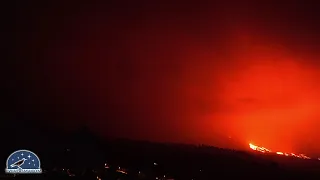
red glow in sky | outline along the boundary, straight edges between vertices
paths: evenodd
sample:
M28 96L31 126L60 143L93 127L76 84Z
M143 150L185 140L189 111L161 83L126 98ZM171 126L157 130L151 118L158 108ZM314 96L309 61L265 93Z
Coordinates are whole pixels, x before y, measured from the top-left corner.
M312 33L307 31L307 26L302 30L290 22L285 21L289 13L269 15L267 10L244 8L238 5L231 6L220 4L203 7L191 5L184 8L164 5L156 8L149 5L141 6L136 10L127 8L125 13L119 10L110 10L104 13L98 9L86 11L66 18L62 22L50 26L56 32L54 40L49 41L49 47L44 53L47 60L39 69L51 78L49 95L54 94L56 103L65 105L65 111L71 111L86 120L76 122L72 120L64 122L78 126L84 123L103 136L127 137L160 141L204 143L226 147L246 148L249 141L273 149L279 149L286 152L320 152L318 132L320 111L319 103L320 91L318 81L320 65L315 61L320 57L311 39ZM41 40L47 36L36 34ZM30 40L36 45L40 40Z

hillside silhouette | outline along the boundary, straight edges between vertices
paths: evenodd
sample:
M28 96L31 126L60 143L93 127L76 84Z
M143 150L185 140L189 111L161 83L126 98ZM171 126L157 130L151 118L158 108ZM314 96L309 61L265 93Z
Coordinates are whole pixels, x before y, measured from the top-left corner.
M302 160L270 155L266 155L249 151L242 151L220 148L201 144L199 145L172 143L161 143L146 141L141 141L126 139L102 139L97 136L87 128L82 128L77 131L69 134L63 133L57 133L42 144L34 145L30 148L37 153L41 160L42 168L47 172L57 172L69 169L77 176L87 179L97 178L86 174L96 172L105 172L104 166L108 165L116 173L106 173L113 177L118 177L116 170L123 169L129 174L121 175L121 179L152 179L165 176L174 179L197 179L232 178L261 179L318 179L320 176L320 163L309 160ZM140 175L136 177L138 171Z

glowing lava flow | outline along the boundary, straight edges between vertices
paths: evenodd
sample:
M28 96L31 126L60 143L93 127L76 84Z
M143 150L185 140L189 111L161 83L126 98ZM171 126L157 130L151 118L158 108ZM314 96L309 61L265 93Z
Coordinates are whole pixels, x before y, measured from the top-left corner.
M262 147L257 146L250 143L249 145L252 150L253 148L253 150L265 153L266 152L271 152L269 149Z
M284 156L288 156L304 159L311 159L311 158L303 154L286 153L282 152L274 152L264 147L262 147L255 145L251 143L249 143L249 147L253 150L264 153L274 153L278 155Z

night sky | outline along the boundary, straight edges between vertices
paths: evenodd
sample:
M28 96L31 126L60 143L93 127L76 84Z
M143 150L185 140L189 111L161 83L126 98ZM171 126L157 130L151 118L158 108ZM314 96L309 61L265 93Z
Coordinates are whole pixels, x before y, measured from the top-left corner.
M276 150L314 154L320 154L319 132L320 122L320 60L320 32L318 8L304 1L287 3L236 1L215 1L210 3L197 1L139 1L107 1L103 3L33 3L21 1L15 5L15 12L12 21L14 26L13 55L5 72L4 80L6 109L2 115L8 124L35 124L56 131L60 130L71 132L85 126L101 137L120 137L164 142L203 143L224 147L241 148L250 142Z

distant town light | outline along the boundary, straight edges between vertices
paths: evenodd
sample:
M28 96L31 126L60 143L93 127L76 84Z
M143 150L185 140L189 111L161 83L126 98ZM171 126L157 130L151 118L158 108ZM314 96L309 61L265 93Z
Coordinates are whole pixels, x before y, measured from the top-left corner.
M115 171L123 174L129 174L124 170L119 170L121 169Z
M104 165L106 169L110 168L108 164L106 162L105 165Z

